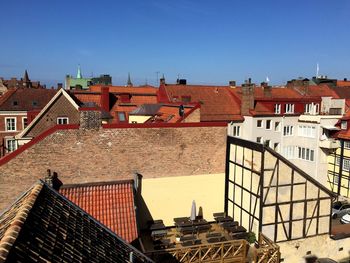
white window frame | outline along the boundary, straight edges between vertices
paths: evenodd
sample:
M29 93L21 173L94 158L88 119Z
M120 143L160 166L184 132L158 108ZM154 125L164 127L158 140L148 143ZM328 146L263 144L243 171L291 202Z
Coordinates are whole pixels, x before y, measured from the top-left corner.
M270 147L271 149L271 140L269 139L265 140L264 141L264 145Z
M283 136L293 136L294 132L294 126L290 125L285 125L283 128Z
M13 132L17 131L17 118L15 117L5 117L5 130L8 132ZM12 119L16 120L14 122L14 130L9 130L8 127L7 122L8 120L12 120Z
M240 126L232 126L232 136L237 137L241 136L240 135Z
M346 149L350 149L350 141L344 141L344 148Z
M257 120L256 126L258 127L256 128L263 128L264 124L263 126L263 120ZM258 123L261 122L261 124L259 127Z
M274 121L276 122L274 123L275 125L274 129L276 132L280 132L281 128L281 122ZM277 127L276 125L277 123Z
M309 161L313 162L315 159L315 150L309 148L299 147L298 145L298 159Z
M15 151L17 148L17 144L15 139L13 138L5 138L6 152L7 153L9 153ZM12 150L8 149L11 147L8 147L9 145L10 140L12 142L14 142L14 147L10 149Z
M281 104L275 104L274 106L274 110L275 114L280 114L281 112Z
M56 123L60 125L69 124L69 118L67 117L57 117ZM59 123L63 121L64 122L63 120L66 120L66 123Z
M272 120L265 120L265 129L268 130L272 130L272 124L273 124ZM269 129L267 123L268 125L268 123L269 121L269 127L270 125Z
M26 120L27 121L27 125L28 127L28 118L26 117L22 117L22 129L25 129L26 127L24 127L24 120Z
M263 137L259 137L261 136L257 137L256 136L256 141L257 143L261 143L262 144L264 140ZM257 139L261 138L260 139L260 140Z
M285 113L288 114L293 114L294 112L294 104L290 103L286 103L288 104L285 104Z

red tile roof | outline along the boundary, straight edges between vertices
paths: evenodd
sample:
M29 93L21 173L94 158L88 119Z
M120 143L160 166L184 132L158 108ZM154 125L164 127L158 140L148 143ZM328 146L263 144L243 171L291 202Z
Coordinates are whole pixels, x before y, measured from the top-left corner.
M149 85L145 85L143 86L135 86L131 87L125 86L108 86L109 88L109 92L114 93L120 93L139 94L151 94L156 95L158 89L155 87ZM89 90L92 92L101 92L101 88L104 87L100 85L96 85L94 86L90 86Z
M64 186L58 191L63 195L95 218L129 243L137 239L138 235L134 202L133 181L121 181L119 182L93 183L82 185L76 185Z
M230 91L230 88L227 86L214 86L192 85L172 85L168 84L160 87L159 93L159 98L163 99L167 98L167 101L162 101L165 102L181 101L181 97L190 96L190 103L201 103L201 121L223 121L242 120L242 117L240 115L240 106L239 102Z
M30 111L43 108L51 99L55 94L58 90L49 89L45 89L23 88L15 88L11 89L2 96L0 100L0 111Z
M350 87L350 81L341 80L337 80L336 86L339 87Z

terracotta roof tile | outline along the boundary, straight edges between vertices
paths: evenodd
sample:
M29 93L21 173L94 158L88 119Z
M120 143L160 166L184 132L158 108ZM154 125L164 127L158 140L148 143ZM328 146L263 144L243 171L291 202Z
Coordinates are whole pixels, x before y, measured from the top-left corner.
M192 85L166 85L162 87L167 95L169 102L178 101L183 97L190 97L190 103L201 103L201 121L229 121L234 120L240 118L240 108L239 101L235 99L228 86L214 86Z
M49 186L42 182L38 182L26 192L0 216L0 262L97 262L128 262L132 251L133 258L132 262L153 262L139 251L127 243L80 208L61 195ZM123 203L129 203L130 195L126 194L120 197ZM128 207L125 206L120 209L120 214L127 213ZM113 192L110 188L107 192L113 199Z
M118 235L130 243L135 240L138 236L134 203L133 182L131 181L127 181L125 182L116 182L95 184L79 185L75 185L67 187L63 187L60 189L60 193L98 220Z
M0 100L0 111L29 111L43 108L57 92L57 90L49 89L44 89L22 88L16 88L8 91L4 95Z

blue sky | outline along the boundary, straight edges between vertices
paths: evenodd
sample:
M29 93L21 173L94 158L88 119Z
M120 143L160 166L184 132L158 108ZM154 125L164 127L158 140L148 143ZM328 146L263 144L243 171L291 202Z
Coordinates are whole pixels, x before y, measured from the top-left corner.
M125 84L130 71L134 84L144 84L147 78L148 84L155 84L157 72L164 73L168 82L174 82L178 74L193 84L227 84L229 80L236 80L240 83L250 76L256 82L261 82L268 76L272 84L284 83L289 79L301 76L310 77L315 75L317 62L320 66L320 73L332 77L339 78L350 77L350 1L346 0L329 1L321 0L260 0L252 1L176 0L76 1L54 0L50 1L28 0L19 1L2 1L1 6L2 11L0 27L0 77L22 77L24 69L28 69L31 79L38 79L50 85L63 81L66 74L75 74L79 63L84 76L97 75L105 73L112 75L114 84Z

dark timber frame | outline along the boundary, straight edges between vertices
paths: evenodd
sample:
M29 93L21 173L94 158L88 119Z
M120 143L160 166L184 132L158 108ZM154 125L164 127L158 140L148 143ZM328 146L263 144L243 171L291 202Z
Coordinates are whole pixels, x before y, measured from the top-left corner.
M330 154L330 159L328 165L329 169L327 174L328 178L328 182L331 190L339 196L340 195L350 197L350 173L349 169L346 170L344 165L345 161L350 162L349 156L345 156L344 151L344 144L345 146L344 140L340 140L340 155L337 150Z
M291 240L330 233L331 225L331 204L334 197L333 193L310 176L286 159L268 147L261 144L228 136L227 143L225 178L225 212L249 230L256 233L261 232L275 242Z

